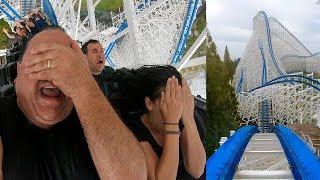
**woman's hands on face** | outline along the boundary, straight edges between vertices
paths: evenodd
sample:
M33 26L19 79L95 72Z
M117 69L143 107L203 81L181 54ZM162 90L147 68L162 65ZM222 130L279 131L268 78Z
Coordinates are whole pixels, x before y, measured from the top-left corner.
M164 122L167 123L179 123L180 120L182 115L183 107L182 88L179 84L178 80L177 78L173 76L167 80L167 83L165 91L161 93L160 110L164 118Z
M182 120L184 124L188 122L187 121L193 120L194 118L194 99L192 95L191 91L187 82L184 78L182 81L182 85L183 103L183 107Z

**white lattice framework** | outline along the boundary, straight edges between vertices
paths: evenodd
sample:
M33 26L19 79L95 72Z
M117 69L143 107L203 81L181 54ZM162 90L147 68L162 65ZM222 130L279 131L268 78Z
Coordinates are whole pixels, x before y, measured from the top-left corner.
M72 38L84 43L90 39L98 39L106 49L106 56L108 65L114 68L119 68L123 67L134 68L144 65L156 65L173 64L179 62L182 58L184 46L187 38L190 32L190 25L195 20L197 9L201 4L201 0L123 0L124 6L123 11L118 13L111 13L112 22L112 26L107 26L97 21L95 14L95 9L101 0L86 0L86 8L82 7L82 0L49 0L56 16L59 26L63 27ZM200 73L195 73L195 77L188 77L190 84L192 84L192 90L195 96L200 92L203 98L205 95L205 78L204 74L205 70ZM33 2L35 0L21 0L14 2L18 5L23 1ZM80 12L85 10L86 18L80 17Z
M87 12L88 16L83 21L79 17L79 0L50 0L54 10L58 18L59 25L63 26L72 37L84 42L91 38L99 39L106 48L114 41L108 57L108 64L116 68L127 67L138 67L142 65L159 64L171 64L172 59L180 39L185 20L187 16L190 0L184 0L124 0L124 11L119 13L112 13L112 26L110 27L101 24L95 19L94 10L100 1L93 2L92 0L87 1ZM128 23L124 28L119 29L124 23ZM197 6L201 5L198 2Z
M259 104L264 100L271 102L271 119L273 123L285 124L289 123L305 123L316 124L317 112L320 106L320 90L309 85L304 83L286 81L274 84L268 84L274 79L283 77L292 73L307 77L314 80L312 73L319 74L320 70L320 58L319 54L313 54L289 31L278 21L274 18L268 18L264 12L259 12L253 20L253 32L246 47L242 58L237 67L234 79L236 89L238 93L239 111L243 124L247 124L254 123L259 124L261 108Z
M100 33L97 24L94 13L95 11L95 5L92 0L87 0L86 3L87 4L86 11L87 16L83 20L80 18L80 14L81 10L82 0L50 0L50 2L56 15L59 26L63 27L70 36L78 41L82 42L91 38L96 38Z
M22 17L28 14L26 13L33 9L36 5L36 1L38 0L6 0L11 6L12 4L12 6Z
M193 95L199 95L203 98L206 99L206 68L205 63L204 65L200 65L193 67L186 68L181 72L183 76L187 81L189 85Z
M8 4L18 13L22 11L21 6L21 0L8 0L10 1L6 0L4 1L0 0L0 8L4 10L5 11L4 13L1 9L0 14L0 19L4 18L6 20L9 22L10 22L10 18L5 14L5 12L9 14L8 15L12 17L13 18L17 18L14 13L13 14L11 10L5 5ZM11 23L8 24L12 25Z
M306 86L302 84L288 84L286 85L278 84L270 86L267 88L261 88L249 93L247 92L242 92L238 95L239 107L238 111L244 124L248 125L251 121L257 125L260 118L259 113L259 103L264 100L268 100L272 102L271 112L272 116L272 123L283 124L299 124L306 123L316 125L317 121L315 115L317 112L317 110L320 106L320 94L313 88Z
M172 60L180 41L186 18L195 18L193 17L188 17L188 13L192 0L136 0L124 0L124 11L119 13L111 13L112 22L112 26L106 26L100 23L95 19L94 12L94 8L98 5L99 1L93 2L87 1L87 10L88 16L83 21L79 17L79 5L79 1L70 1L50 0L54 10L58 18L59 24L64 27L71 36L78 39L79 41L84 42L91 38L98 39L106 49L106 56L108 65L117 68L125 67L134 68L144 65L165 64L172 64ZM194 77L188 76L187 78L191 86L194 95L200 94L205 97L205 69L201 72L193 73ZM196 8L202 4L196 3Z
M1 8L7 12L0 11L0 19L5 18L9 23L11 26L12 20L5 14L8 13L10 17L11 16L17 20L18 18L15 13L12 12L12 9L17 13L20 17L23 17L27 15L27 13L36 7L37 0L0 0L0 8ZM8 6L5 4L11 5L9 9Z

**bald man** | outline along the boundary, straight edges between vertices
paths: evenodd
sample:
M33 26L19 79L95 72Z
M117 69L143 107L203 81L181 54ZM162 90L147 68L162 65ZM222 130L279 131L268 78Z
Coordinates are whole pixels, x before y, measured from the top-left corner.
M137 141L132 134L121 121L101 91L91 74L83 53L76 43L62 30L58 28L49 28L34 36L25 47L24 52L17 67L17 76L15 80L15 86L16 96L0 98L0 134L1 138L0 149L0 157L2 161L2 170L3 178L19 180L26 179L38 180L43 179L74 179L79 180L84 179L137 179L146 179L146 161L143 153Z

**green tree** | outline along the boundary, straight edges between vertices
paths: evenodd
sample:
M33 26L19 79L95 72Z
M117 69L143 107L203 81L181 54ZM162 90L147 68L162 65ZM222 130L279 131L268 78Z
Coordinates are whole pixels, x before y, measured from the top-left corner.
M10 30L10 28L6 21L5 21L2 19L0 19L0 49L3 49L8 48L9 44L9 40L8 38L3 31L3 28L5 28L9 30Z
M228 77L230 81L231 79L232 81L233 77L236 67L237 64L233 61L231 59L229 51L227 46L225 47L224 58L224 62L226 67L227 73L227 77Z
M230 70L227 65L226 61L221 61L219 56L217 52L216 46L212 39L210 35L208 35L207 42L207 106L208 118L206 122L206 146L207 156L210 157L214 151L219 145L220 138L223 136L228 136L230 130L234 130L238 128L237 104L236 95L234 89L229 82L234 74L230 75ZM228 63L236 63L229 59L228 59ZM226 55L230 57L229 53L230 52L226 51Z
M225 48L224 57L224 61L231 61L230 54L228 50L228 49L227 45Z

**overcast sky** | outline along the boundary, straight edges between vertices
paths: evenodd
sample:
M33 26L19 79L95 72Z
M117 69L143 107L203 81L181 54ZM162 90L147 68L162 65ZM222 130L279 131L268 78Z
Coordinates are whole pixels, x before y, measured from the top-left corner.
M290 31L313 53L320 52L320 5L316 4L317 0L207 0L207 15L208 27L213 39L217 46L220 56L223 56L225 46L228 46L231 58L236 58L241 57L247 42L252 32L252 25L254 16L261 10L265 11L268 17L274 17L279 21Z

